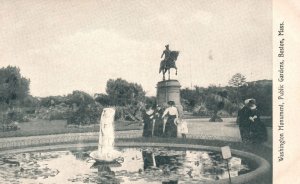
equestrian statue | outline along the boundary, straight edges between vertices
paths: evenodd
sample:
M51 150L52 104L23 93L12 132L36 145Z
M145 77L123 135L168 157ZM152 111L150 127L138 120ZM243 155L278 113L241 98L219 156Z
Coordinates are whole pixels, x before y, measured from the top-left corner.
M177 76L177 70L176 63L175 63L179 54L179 51L173 51L169 50L169 45L165 45L166 48L163 52L161 56L161 59L164 55L164 60L161 61L160 66L159 73L163 72L163 80L165 80L165 73L168 71L169 78L168 78L170 81L170 69L173 68L176 70L176 73L175 73Z

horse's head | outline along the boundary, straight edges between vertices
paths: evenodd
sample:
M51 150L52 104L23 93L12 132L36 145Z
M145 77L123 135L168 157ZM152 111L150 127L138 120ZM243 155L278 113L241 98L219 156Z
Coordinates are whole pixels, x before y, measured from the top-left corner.
M170 56L171 59L172 57L172 60L176 61L178 57L179 53L179 51L171 51Z

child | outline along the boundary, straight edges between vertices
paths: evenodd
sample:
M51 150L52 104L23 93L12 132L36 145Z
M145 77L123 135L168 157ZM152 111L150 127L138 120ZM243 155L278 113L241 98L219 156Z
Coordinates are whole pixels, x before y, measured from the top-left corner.
M188 132L187 122L184 120L180 118L177 118L176 121L178 128L177 126L178 130L178 133L181 133L182 137L182 138L186 139L186 135Z

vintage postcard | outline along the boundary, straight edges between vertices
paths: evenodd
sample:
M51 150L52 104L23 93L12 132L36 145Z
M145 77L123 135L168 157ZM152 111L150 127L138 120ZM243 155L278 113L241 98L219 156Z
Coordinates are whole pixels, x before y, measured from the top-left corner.
M73 0L48 1L30 0L25 1L9 0L0 0L0 142L0 183L11 184L95 183L100 184L179 184L187 183L204 184L273 184L300 183L297 171L300 167L297 154L300 150L297 142L298 128L297 116L299 97L299 74L297 74L299 54L298 50L300 25L299 21L300 3L292 0L167 0L161 1L139 0L122 1L92 0L77 1Z

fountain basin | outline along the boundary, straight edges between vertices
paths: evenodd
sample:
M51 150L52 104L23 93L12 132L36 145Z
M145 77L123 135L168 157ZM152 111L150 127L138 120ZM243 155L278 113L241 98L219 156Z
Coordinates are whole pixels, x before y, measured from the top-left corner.
M98 152L99 151L94 151L89 154L89 156L95 160L99 162L112 162L116 159L115 158L109 157L103 155L99 155Z
M253 154L236 150L232 150L233 155L248 160L249 163L251 163L251 167L253 167L252 171L232 178L232 183L251 183L252 180L262 176L270 169L270 166L266 160ZM126 142L117 142L115 146L119 148L128 147L134 148L150 147L161 148L163 147L175 149L179 148L183 149L194 150L199 150L203 151L203 150L216 152L220 152L220 148L216 147L205 146L188 144L180 144L158 143L148 143ZM14 154L21 153L37 152L42 151L40 152L55 150L65 150L68 148L78 148L91 147L91 146L95 148L98 145L94 143L87 143L83 144L79 144L59 145L47 146L27 148L22 149L10 150L4 151L0 153L0 155ZM112 167L108 167L107 164L97 165L98 172L103 173L111 173L114 167L118 167L119 164L112 164ZM215 181L205 180L204 184L205 183L228 183L228 179L213 180ZM63 166L67 169L68 169L68 166ZM111 176L106 176L109 177Z
M108 154L110 155L100 155L98 151L93 151L88 155L96 161L98 162L107 163L114 162L118 159L120 154L116 151L114 150L110 153Z

